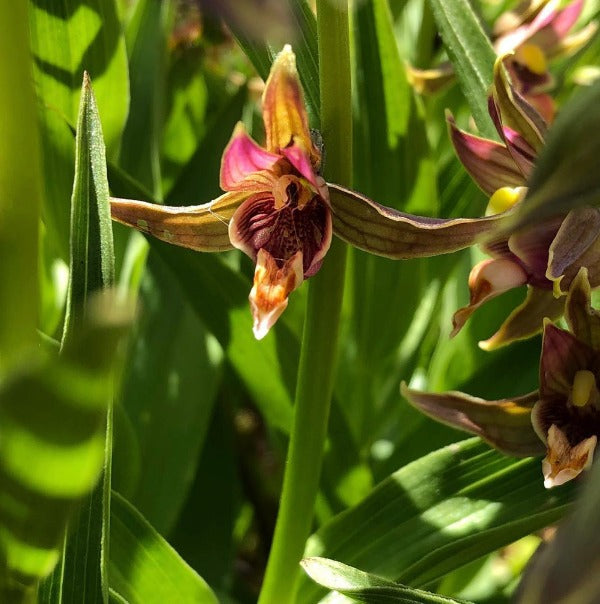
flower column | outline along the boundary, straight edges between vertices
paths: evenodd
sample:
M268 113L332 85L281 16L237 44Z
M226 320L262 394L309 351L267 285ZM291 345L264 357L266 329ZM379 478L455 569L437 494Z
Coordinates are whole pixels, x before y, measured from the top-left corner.
M320 474L336 365L339 324L342 300L346 252L346 245L335 238L320 271L310 282L295 402L294 420L290 440L282 493L273 544L259 601L261 604L293 602L300 569L299 564L311 528ZM317 0L317 12L319 43L322 132L327 151L326 179L347 185L351 184L352 152L350 68L347 3Z

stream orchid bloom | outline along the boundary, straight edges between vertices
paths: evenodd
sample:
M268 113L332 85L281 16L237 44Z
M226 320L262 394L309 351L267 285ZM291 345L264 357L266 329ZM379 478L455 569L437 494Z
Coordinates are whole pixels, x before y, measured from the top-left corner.
M450 392L438 394L415 391L402 384L402 393L408 401L424 413L444 423L480 436L494 447L509 455L520 456L545 455L542 464L545 488L558 486L576 477L591 466L600 432L600 314L590 306L591 291L586 268L581 268L573 282L566 301L565 315L570 331L558 328L549 321L545 320L539 375L539 390L520 397L489 401L458 392Z
M388 258L403 259L448 253L470 246L484 233L489 232L502 217L491 216L480 219L445 219L413 216L379 204L347 188L326 182L321 175L321 152L312 142L294 55L290 46L286 46L275 59L263 93L262 108L267 142L263 148L250 138L241 123L237 125L221 159L220 185L226 193L206 204L194 206L167 206L136 200L111 198L112 219L167 242L199 251L223 251L236 247L249 256L256 264L253 286L249 298L254 323L253 332L258 339L264 337L287 306L288 295L318 271L331 242L332 232L357 248Z
M596 208L579 208L565 214L552 217L527 228L488 239L481 247L493 258L482 261L473 268L469 277L470 303L455 313L453 335L458 333L472 313L487 301L510 289L524 285L528 286L527 296L523 304L513 311L497 332L491 338L479 343L482 348L489 350L535 334L541 329L543 317L555 319L562 315L566 293L581 266L587 266L592 287L600 286L600 211ZM502 59L497 59L494 69L494 87L489 103L490 113L501 138L501 143L471 135L457 128L450 114L448 118L451 137L458 157L480 188L490 196L487 213L492 214L505 211L516 205L527 203L527 182L533 170L537 155L543 146L547 128L544 118L514 89Z

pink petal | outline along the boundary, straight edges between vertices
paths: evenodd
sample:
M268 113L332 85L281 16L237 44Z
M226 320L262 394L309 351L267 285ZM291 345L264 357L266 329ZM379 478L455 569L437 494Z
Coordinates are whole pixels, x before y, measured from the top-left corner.
M316 188L318 187L316 177L308 155L298 144L294 143L294 144L281 150L281 152L298 172Z
M554 12L538 30L532 37L530 41L545 50L548 51L563 39L576 23L583 9L583 0L575 0L563 9Z
M247 180L249 176L258 172L272 169L276 162L281 159L281 156L268 152L257 144L248 136L242 123L240 121L236 126L232 136L222 156L220 178L220 186L224 191L256 190L257 186L251 179Z
M486 194L490 195L503 186L516 186L523 185L525 180L506 147L500 143L466 133L457 127L452 116L448 114L447 118L451 139L456 152L461 162L478 185Z

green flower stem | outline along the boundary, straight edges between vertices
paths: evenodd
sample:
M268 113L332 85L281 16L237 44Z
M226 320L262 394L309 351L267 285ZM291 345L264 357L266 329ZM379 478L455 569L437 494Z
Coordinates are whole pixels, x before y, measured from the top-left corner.
M299 564L312 526L315 501L318 489L337 359L337 348L347 246L335 238L318 275L310 279L307 307L297 385L294 416L282 493L273 542L259 604L287 604L293 602L300 570ZM327 153L326 178L344 184L350 184L352 170L350 82L350 69L347 8L342 10L340 2L330 4L331 0L319 0L317 4L319 43L322 131Z
M0 101L0 202L0 307L3 311L0 326L0 374L5 374L37 343L38 301L38 208L41 197L38 120L33 84L32 63L29 47L27 1L0 2L0 22L4 25L0 38Z

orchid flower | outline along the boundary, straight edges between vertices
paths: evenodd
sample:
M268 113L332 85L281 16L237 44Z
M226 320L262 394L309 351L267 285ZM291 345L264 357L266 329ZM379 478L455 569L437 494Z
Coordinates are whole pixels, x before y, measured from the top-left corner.
M256 264L253 286L249 297L254 324L253 331L258 339L264 337L287 306L288 295L318 271L331 242L332 232L350 244L375 254L396 259L429 256L455 251L472 245L481 234L490 230L503 217L491 216L481 219L443 219L412 216L381 205L349 189L333 184L327 184L321 175L322 154L312 141L294 54L290 46L286 46L274 61L262 98L262 110L266 136L265 146L261 147L248 136L241 122L237 125L222 157L220 183L225 194L206 204L186 207L160 205L143 201L111 198L112 219L173 244L199 251L223 251L235 247L247 254Z
M574 0L564 7L559 9L559 0L524 0L515 8L504 13L497 18L492 29L492 41L495 52L499 56L511 55L507 65L513 76L518 92L550 122L554 115L554 104L552 98L544 92L553 85L553 81L548 69L548 60L560 56L571 55L584 46L592 37L597 29L597 22L591 22L575 33L570 33L582 12L585 0ZM450 63L446 62L433 69L417 69L409 66L409 78L418 93L433 94L453 79L453 69Z
M453 335L459 331L473 312L487 301L510 289L527 284L528 294L523 304L513 311L497 332L489 339L479 343L482 348L489 350L535 334L541 329L543 317L558 318L563 312L565 294L581 266L587 266L592 287L600 286L600 211L596 208L582 208L545 220L519 231L489 239L481 247L493 257L476 264L469 277L470 303L455 313ZM503 143L488 140L467 133L457 128L450 114L448 118L451 138L459 159L482 190L489 195L488 213L496 213L527 202L527 182L533 170L537 154L543 145L547 126L539 113L515 90L500 58L495 63L493 92L489 103L490 113Z
M600 313L592 308L590 301L591 292L587 269L582 267L573 282L567 297L565 315L570 331L558 328L549 321L545 320L539 375L539 390L516 398L488 401L458 392L437 394L415 391L402 384L402 393L409 402L426 414L449 425L480 436L494 447L510 455L525 456L542 454L545 447L546 455L542 463L544 485L548 488L562 484L574 478L590 467L600 433Z

